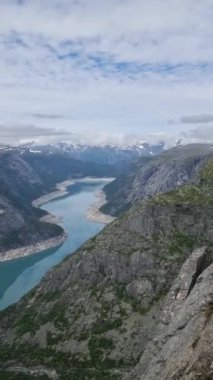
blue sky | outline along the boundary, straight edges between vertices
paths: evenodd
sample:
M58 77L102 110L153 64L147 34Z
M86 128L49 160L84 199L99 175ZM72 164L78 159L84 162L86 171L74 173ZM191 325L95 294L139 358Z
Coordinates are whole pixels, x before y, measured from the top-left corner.
M26 141L35 139L41 142L69 141L110 142L133 142L139 139L154 142L161 140L172 141L181 137L186 141L213 141L213 135L213 4L211 0L63 0L0 0L0 140Z

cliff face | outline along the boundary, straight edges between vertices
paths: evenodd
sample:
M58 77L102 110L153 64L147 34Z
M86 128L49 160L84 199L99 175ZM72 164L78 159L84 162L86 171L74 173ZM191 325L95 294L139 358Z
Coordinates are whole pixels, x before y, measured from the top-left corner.
M143 380L194 379L207 379L212 377L211 358L213 352L212 343L212 278L213 210L212 195L213 163L210 159L199 177L199 184L189 185L172 192L160 195L147 201L141 201L107 227L96 237L88 241L84 246L54 269L49 272L40 284L17 304L0 314L0 359L2 374L10 373L16 378L22 374L44 376L51 379L139 379Z
M0 188L0 207L1 211L0 220L0 252L3 252L9 249L38 242L60 234L63 232L60 227L42 223L39 222L39 217L43 215L43 212L32 207L31 204L32 199L45 192L45 187L38 175L29 164L18 155L12 152L6 154L1 152L0 159L0 179L1 183Z
M165 152L155 158L144 161L144 159L139 160L132 169L111 183L105 186L104 190L107 196L108 203L101 208L102 211L114 216L120 215L124 211L130 208L137 200L149 198L157 194L171 190L190 182L196 182L197 174L204 164L207 159L213 155L212 149L211 145L193 144L194 145L180 146Z
M213 375L212 361L213 349L212 341L213 335L213 252L204 247L194 251L188 259L184 263L177 277L173 283L162 305L162 312L160 312L153 339L149 341L135 369L128 375L123 378L126 380L152 380L159 379L164 380L168 379L175 380L183 379L185 380L196 379L211 379Z

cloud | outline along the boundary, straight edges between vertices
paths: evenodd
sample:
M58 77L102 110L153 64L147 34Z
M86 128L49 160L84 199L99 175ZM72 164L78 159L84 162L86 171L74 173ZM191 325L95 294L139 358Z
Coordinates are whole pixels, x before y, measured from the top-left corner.
M185 138L189 138L187 139L191 142L197 143L195 142L212 143L213 143L213 122L211 125L205 126L200 126L192 129L187 133L182 133L182 134Z
M66 116L58 114L53 114L37 113L33 113L29 116L31 116L38 119L58 119L56 120L60 119L59 120L66 118Z
M27 140L38 139L38 141L46 137L50 138L50 139L54 137L61 138L70 134L69 132L62 130L56 130L52 128L44 128L38 127L34 125L0 125L0 138L1 142L11 142L15 141L16 143L26 139Z
M93 140L102 135L103 140L108 136L115 134L120 141L122 135L152 136L175 134L182 131L184 122L186 132L191 130L192 124L211 122L213 83L213 66L212 23L213 5L212 0L186 0L182 2L175 0L89 0L45 0L29 1L0 0L0 98L0 124L5 125L13 125L14 140L21 129L17 125L37 125L42 129L49 131L49 136L56 136L52 131L63 130L70 136L80 133L86 138ZM196 111L199 116L189 116L180 118L180 115L195 115ZM167 120L182 120L168 124ZM8 130L8 135L12 140L12 133ZM28 129L21 133L28 135Z
M180 122L186 124L201 124L213 122L213 114L205 115L205 114L203 115L196 115L181 117Z

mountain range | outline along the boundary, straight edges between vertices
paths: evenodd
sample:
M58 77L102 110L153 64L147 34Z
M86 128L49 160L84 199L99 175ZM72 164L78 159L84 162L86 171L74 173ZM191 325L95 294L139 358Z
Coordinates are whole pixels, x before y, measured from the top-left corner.
M40 154L50 155L57 154L64 154L81 161L92 162L100 164L106 164L115 166L123 172L127 165L128 167L132 161L136 161L140 157L151 157L155 155L159 154L163 151L164 147L164 143L162 142L155 144L151 144L143 142L142 143L126 145L116 145L94 144L94 145L66 143L62 143L43 145L39 145L33 142L31 143L19 145L14 148L21 154L32 153L39 155ZM12 149L11 146L2 146L2 149Z

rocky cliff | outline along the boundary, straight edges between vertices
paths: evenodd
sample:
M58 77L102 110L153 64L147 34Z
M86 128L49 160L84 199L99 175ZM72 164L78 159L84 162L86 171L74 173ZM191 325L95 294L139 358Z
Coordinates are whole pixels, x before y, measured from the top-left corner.
M163 379L180 380L201 379L205 380L212 379L213 375L212 359L213 357L213 345L212 345L213 333L213 251L203 247L192 252L189 258L186 260L163 302L162 310L158 317L158 321L155 329L154 338L147 342L147 345L135 369L128 375L123 378L126 380L150 380Z
M60 227L46 223L42 223L38 220L44 213L40 210L33 208L31 204L32 199L45 192L45 187L42 181L38 175L29 164L18 155L12 152L8 153L1 153L0 158L1 165L0 168L0 207L1 211L0 220L0 252L4 253L6 251L13 248L21 247L24 245L34 244L40 241L45 240L63 233L63 231Z
M110 224L96 237L90 240L74 254L48 273L40 284L17 304L0 314L0 362L2 378L18 379L22 377L45 379L124 379L159 380L196 379L212 379L212 320L213 316L212 307L213 297L212 293L213 197L213 161L209 159L205 164L197 179L197 183L185 186L173 191L137 203L127 212Z
M102 207L100 210L113 216L117 216L129 208L139 199L145 199L153 196L176 188L190 182L196 182L197 174L208 158L213 156L213 150L211 145L203 144L191 144L193 145L179 146L164 152L158 156L151 159L143 158L136 162L134 166L132 165L130 170L116 179L115 181L105 186L104 190L107 196L107 204Z

